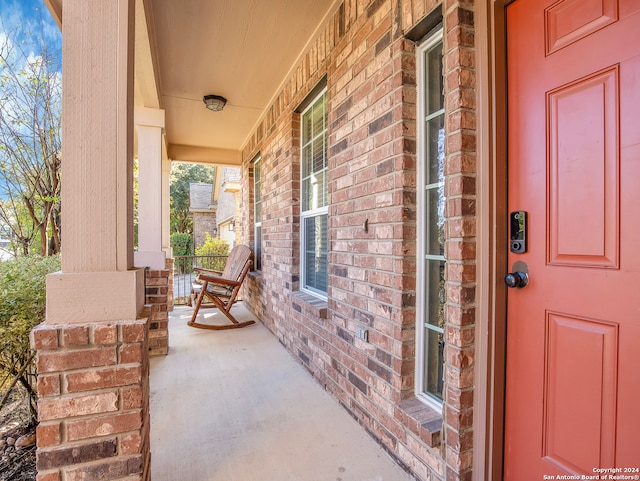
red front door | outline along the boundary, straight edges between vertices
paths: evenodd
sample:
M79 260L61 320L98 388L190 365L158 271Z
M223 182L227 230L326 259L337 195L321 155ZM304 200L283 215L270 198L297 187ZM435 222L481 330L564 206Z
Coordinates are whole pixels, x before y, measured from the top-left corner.
M528 275L529 285L508 289L506 408L504 465L505 481L543 480L561 474L595 476L601 468L640 469L640 0L517 0L507 7L508 93L508 210L528 212L527 252L509 253L508 266Z

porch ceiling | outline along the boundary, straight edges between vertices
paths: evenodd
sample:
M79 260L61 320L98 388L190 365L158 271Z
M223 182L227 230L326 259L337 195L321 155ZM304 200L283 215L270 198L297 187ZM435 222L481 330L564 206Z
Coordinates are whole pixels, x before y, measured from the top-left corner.
M143 0L147 11L147 25L150 39L149 52L153 65L155 89L146 89L157 92L157 99L141 99L144 106L165 108L167 150L171 160L200 161L207 160L213 163L234 163L233 159L240 160L239 151L284 81L296 65L327 15L332 14L338 0L183 0ZM223 112L211 112L205 108L202 99L207 94L221 95L228 100ZM137 77L146 73L137 68ZM145 84L139 78L137 84Z

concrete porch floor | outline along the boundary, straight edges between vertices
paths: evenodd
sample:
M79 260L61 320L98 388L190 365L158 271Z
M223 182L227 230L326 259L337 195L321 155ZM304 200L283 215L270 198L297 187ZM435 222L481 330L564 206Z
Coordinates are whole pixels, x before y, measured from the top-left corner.
M187 322L192 312L191 308L177 306L169 317L169 356L151 359L150 382L152 481L403 481L412 479L312 378L291 356L261 323L238 330L210 331L188 327ZM241 322L253 316L240 302L232 310ZM213 322L223 316L217 310L209 309L199 313Z

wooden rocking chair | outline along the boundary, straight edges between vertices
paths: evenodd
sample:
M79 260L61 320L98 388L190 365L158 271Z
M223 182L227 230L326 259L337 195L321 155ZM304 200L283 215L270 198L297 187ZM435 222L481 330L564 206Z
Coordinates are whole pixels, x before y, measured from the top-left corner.
M245 277L251 266L251 251L247 246L239 245L232 249L223 272L200 268L194 268L198 273L196 279L197 283L193 285L191 296L192 303L195 303L194 311L191 319L188 323L189 326L205 329L218 330L232 329L245 327L255 323L253 320L242 322L237 321L229 311L235 302ZM195 321L200 308L217 308L230 320L232 324L220 325L201 324ZM209 302L203 303L205 296Z

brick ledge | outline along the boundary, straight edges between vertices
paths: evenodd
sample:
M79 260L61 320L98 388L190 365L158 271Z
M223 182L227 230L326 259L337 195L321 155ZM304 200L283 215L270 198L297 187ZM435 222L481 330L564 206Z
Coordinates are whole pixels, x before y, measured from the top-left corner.
M443 414L432 407L423 402L418 397L414 397L402 401L397 405L396 417L412 432L416 435L428 446L432 448L440 446L442 438Z
M249 271L247 275L255 280L255 281L260 282L262 281L262 271Z
M323 319L327 319L328 311L328 304L327 300L322 299L302 291L295 291L291 293L292 308L296 311L303 313L310 317Z

